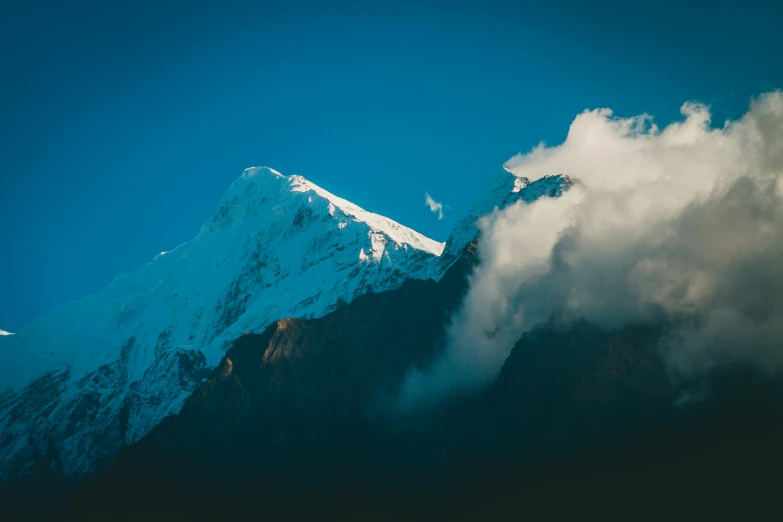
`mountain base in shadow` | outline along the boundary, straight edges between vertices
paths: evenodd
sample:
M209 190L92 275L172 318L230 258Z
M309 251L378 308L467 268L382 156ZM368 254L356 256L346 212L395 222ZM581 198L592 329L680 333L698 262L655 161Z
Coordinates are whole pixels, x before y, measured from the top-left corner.
M125 448L113 463L87 480L57 494L65 501L49 510L23 509L28 502L38 508L57 479L40 472L26 487L5 487L6 499L15 499L29 518L102 521L161 520L496 520L594 515L627 519L696 518L733 513L744 518L758 518L776 506L777 473L783 463L783 389L780 381L737 366L693 382L672 381L657 354L658 340L666 333L663 325L636 325L610 332L584 322L564 325L553 320L524 335L514 347L496 381L480 395L457 396L435 408L400 416L389 409L410 366L426 367L442 352L447 321L461 303L475 259L475 243L440 281L408 281L396 290L363 296L320 319L278 321L261 334L247 334L237 339L207 381L191 396L177 415L168 417L140 441Z

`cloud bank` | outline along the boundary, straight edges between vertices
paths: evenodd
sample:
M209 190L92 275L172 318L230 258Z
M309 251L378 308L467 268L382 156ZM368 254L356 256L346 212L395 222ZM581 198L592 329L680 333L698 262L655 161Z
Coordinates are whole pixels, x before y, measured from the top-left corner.
M565 321L585 319L606 328L662 320L672 327L660 350L672 373L691 377L726 363L745 362L774 373L783 366L783 190L780 180L783 169L783 94L776 92L760 96L740 120L711 129L709 108L688 102L681 109L684 119L660 130L648 115L616 119L608 109L587 111L575 117L564 144L551 148L541 145L508 161L506 167L516 175L535 179L548 174L566 174L579 181L559 199L543 198L529 205L521 202L481 220L480 264L471 278L469 291L448 329L446 353L428 370L411 369L403 386L399 404L403 407L436 401L448 394L482 387L496 377L515 342L534 326L555 316Z
M437 213L438 217L438 220L442 220L444 215L443 212L444 205L441 203L434 200L429 194L430 193L425 193L425 205L428 206L431 211Z

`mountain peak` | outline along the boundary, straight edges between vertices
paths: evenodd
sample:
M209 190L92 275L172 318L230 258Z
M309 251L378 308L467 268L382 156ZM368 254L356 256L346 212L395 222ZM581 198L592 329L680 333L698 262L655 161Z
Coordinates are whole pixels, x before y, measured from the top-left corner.
M228 189L214 215L195 238L161 254L141 268L117 277L106 289L37 318L13 336L3 336L0 354L0 383L11 388L0 402L0 430L14 435L0 440L0 478L21 470L35 446L45 447L52 440L61 458L66 477L89 473L100 460L142 437L165 416L178 411L184 400L201 381L203 369L216 366L232 340L247 332L261 332L272 322L288 317L309 318L322 316L359 295L397 288L404 280L427 278L434 261L445 245L334 195L300 176L285 176L269 167L248 168Z
M357 205L335 195L299 175L284 176L279 172L268 167L252 167L245 170L241 176L230 186L213 217L202 229L209 232L238 225L248 218L262 214L271 222L289 213L296 215L299 209L306 207L321 214L325 213L339 222L343 222L347 219L363 223L369 226L374 232L383 234L399 245L409 245L415 249L437 256L443 252L445 244L431 239L386 217L365 210ZM271 209L272 213L264 212L263 208Z
M8 388L0 392L0 430L10 435L0 440L0 479L25 472L34 455L53 444L66 477L83 475L144 435L163 418L178 411L186 398L199 386L209 369L216 367L233 340L247 332L260 334L269 325L286 317L315 318L337 309L360 295L393 290L409 279L438 279L480 233L475 223L483 216L521 200L529 203L541 196L557 196L571 184L565 176L549 176L532 182L505 171L490 183L489 192L454 229L446 246L385 217L369 212L298 175L286 176L266 166L246 169L227 190L216 212L195 238L159 255L140 269L118 276L106 289L81 300L66 304L28 324L15 335L0 335L0 382Z

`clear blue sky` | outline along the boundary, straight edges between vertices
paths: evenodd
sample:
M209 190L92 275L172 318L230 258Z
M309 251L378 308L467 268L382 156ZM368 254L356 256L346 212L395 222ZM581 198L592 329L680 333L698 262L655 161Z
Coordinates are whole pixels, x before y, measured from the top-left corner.
M286 174L298 173L349 200L441 241L504 160L543 141L561 142L573 117L584 109L608 105L619 115L652 113L661 124L677 117L680 104L691 98L712 104L718 120L743 113L753 95L783 86L783 14L775 2L624 2L446 3L423 5L313 2L178 2L23 2L0 13L0 141L0 328L15 331L40 313L103 288L117 273L138 267L157 254L193 237L214 209L227 186L249 165L268 165ZM424 206L424 191L452 207L441 222Z

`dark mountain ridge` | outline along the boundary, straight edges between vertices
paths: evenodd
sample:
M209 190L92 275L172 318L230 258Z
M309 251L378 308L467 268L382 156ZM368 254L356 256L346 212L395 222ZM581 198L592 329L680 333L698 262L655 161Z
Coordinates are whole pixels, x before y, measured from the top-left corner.
M639 519L687 508L704 515L756 500L745 512L768 508L775 470L783 461L777 442L783 426L781 383L738 366L699 381L679 382L670 379L657 352L663 325L637 325L610 332L584 322L563 325L554 320L531 331L516 344L493 386L477 396L458 396L436 408L404 416L390 414L387 407L411 364L425 367L440 352L445 324L462 299L476 256L474 243L440 281L408 281L394 291L365 295L320 319L278 321L260 335L248 334L238 338L205 384L188 399L179 414L167 418L146 437L122 451L114 463L84 484L69 502L64 517L73 520L202 520L237 518L368 520L493 520L525 515L583 515L595 512ZM707 388L706 398L676 407L687 394L696 396Z

